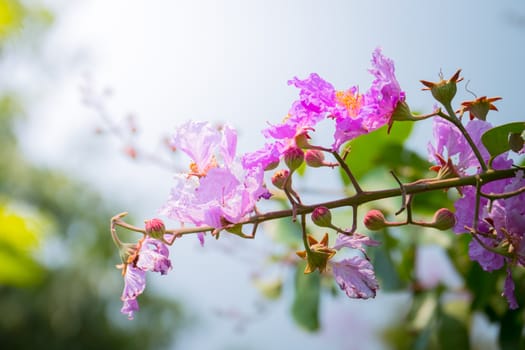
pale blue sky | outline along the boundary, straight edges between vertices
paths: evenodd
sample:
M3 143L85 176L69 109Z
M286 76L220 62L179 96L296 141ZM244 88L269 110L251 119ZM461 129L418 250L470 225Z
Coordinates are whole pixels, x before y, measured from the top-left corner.
M62 3L57 22L43 51L50 67L66 67L64 73L50 75L43 81L48 90L34 107L23 145L29 155L41 163L57 166L79 175L106 193L108 198L118 196L124 204L114 211L128 210L137 217L153 215L166 197L170 184L170 174L151 166L130 163L120 155L118 143L95 137L91 132L99 120L80 103L79 87L86 72L94 78L95 87L110 86L115 93L108 107L117 119L132 110L142 126L144 144L148 147L178 124L189 119L226 121L239 129L239 148L252 150L264 143L259 131L267 121L276 122L283 117L298 93L285 83L293 76L303 77L315 71L341 89L357 84L367 88L372 78L367 74L371 52L378 46L395 61L398 79L407 93L407 100L413 109L425 112L432 108L433 100L421 90L420 79L437 80L441 69L447 78L461 67L471 90L479 96L503 96L497 105L501 112L491 115L496 123L525 119L522 112L525 52L525 2L520 0L488 1L412 1L273 0L255 1L97 0ZM372 330L359 320L389 319L376 313L395 297L379 293L377 300L366 303L339 298L336 302L324 299L323 320L338 319L318 337L309 336L296 329L288 315L289 299L279 303L239 335L232 333L232 324L211 316L198 332L183 339L184 348L233 349L250 344L250 349L283 348L283 342L305 349L316 348L328 341L326 348L337 349L381 348L372 338ZM204 314L217 307L228 309L240 308L253 313L257 295L249 283L249 268L245 268L209 243L206 254L192 240L173 249L175 267L172 276L153 282L161 293L173 294ZM430 135L430 123L419 125L410 146L426 150L426 141ZM19 68L19 85L27 84L33 76ZM460 86L458 95L470 99L470 95ZM243 249L252 249L253 244L242 244Z

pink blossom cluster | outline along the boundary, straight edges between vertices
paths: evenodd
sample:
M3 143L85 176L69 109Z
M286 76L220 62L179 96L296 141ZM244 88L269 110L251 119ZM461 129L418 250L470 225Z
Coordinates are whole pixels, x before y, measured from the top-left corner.
M237 136L235 130L228 125L224 125L221 130L212 127L211 123L190 121L177 128L170 144L190 156L191 162L188 173L174 175L175 185L167 202L161 210L162 214L176 221L201 226L206 225L219 229L231 224L235 224L253 212L257 201L262 198L269 198L269 194L264 185L264 169L256 164L246 165L241 163L240 159L236 156Z
M260 164L265 167L279 161L289 148L305 146L297 143L298 137L309 138L309 133L315 130L316 125L327 118L333 120L335 129L332 145L332 150L337 152L344 143L359 136L375 130L388 123L392 122L391 118L398 104L405 101L405 94L402 90L394 74L395 70L393 61L383 55L379 48L373 52L370 71L374 77L371 87L364 93L360 93L359 88L354 86L344 90L336 90L332 84L326 81L314 72L307 79L294 78L287 83L299 88L299 99L293 103L287 115L282 123L270 126L262 131L265 138L269 140L264 147L255 152L246 154L243 158L243 164Z
M396 78L393 61L383 55L379 48L373 52L370 71L374 79L369 89L362 93L356 85L339 91L314 72L305 79L294 78L287 83L299 88L299 98L292 105L286 117L281 123L269 126L262 131L267 143L254 152L237 155L237 133L230 125L215 127L207 122L189 121L177 127L169 145L189 157L188 170L174 176L174 185L167 201L160 211L162 215L197 230L191 232L208 231L217 232L234 228L254 214L259 200L271 198L263 177L266 170L274 169L283 159L289 170L282 170L272 180L274 185L285 191L295 210L302 203L291 187L289 178L306 157L304 151L319 152L310 154L311 167L338 165L324 162L323 152L329 152L340 158L338 154L342 145L359 136L371 132L400 118L399 110L408 111L405 101L405 95ZM511 308L517 308L511 271L513 265L525 265L525 192L521 191L525 184L524 171L518 171L515 178L489 182L481 186L482 193L495 194L520 192L516 195L489 200L474 187L467 186L460 189L462 197L455 202L456 216L454 231L458 233L470 232L473 236L469 249L470 258L480 264L484 270L493 271L506 267L507 275L503 292ZM322 272L329 266L337 284L350 298L370 298L375 296L378 285L373 268L363 246L375 246L380 243L354 231L348 234L337 228L340 233L334 246L328 247L328 235L319 242L304 232L305 250L296 254L308 261L306 273L317 269ZM492 127L487 121L477 119L471 120L464 127L473 142L475 149L459 128L442 115L434 119L434 143L428 146L430 160L436 162L442 171L441 176L465 176L482 173L489 162L490 155L481 142L481 135ZM165 230L163 223L155 219L147 223L146 235L126 257L123 267L125 287L121 298L124 304L121 311L131 318L138 309L137 297L145 290L145 272L150 271L166 274L171 268L168 248L163 237ZM330 148L310 144L310 136L320 122L327 120L334 125L334 133ZM318 226L334 228L328 208L319 207L315 211ZM490 161L493 169L509 169L513 163L505 153ZM332 259L343 247L358 252L350 258ZM454 225L453 214L449 211L446 223L447 229ZM200 232L199 237L203 244L204 236ZM434 88L440 84L426 83ZM386 225L383 216L380 225ZM354 183L357 193L359 186Z
M453 231L457 233L470 233L474 236L469 245L469 256L473 261L477 261L484 270L489 271L499 270L506 267L507 275L504 287L503 295L507 298L510 308L514 309L518 307L514 294L514 284L511 273L511 266L519 264L525 267L525 193L505 198L491 200L478 194L475 187L467 186L460 189L463 196L455 202L456 216L457 221ZM435 145L429 144L429 158L439 164L448 159L453 164L454 172L458 175L469 175L481 173L481 166L472 149L468 144L463 134L451 123L440 118L435 118L433 128ZM490 182L481 186L481 192L488 194L497 194L513 192L525 186L525 179L523 171L518 171L514 178ZM474 119L467 123L465 129L471 137L485 162L489 161L490 155L481 141L481 135L493 127L490 123L482 120ZM511 167L513 161L508 158L508 153L504 153L495 158L491 165L495 169L506 169ZM475 214L477 201L478 203L478 218ZM475 227L477 232L471 232Z

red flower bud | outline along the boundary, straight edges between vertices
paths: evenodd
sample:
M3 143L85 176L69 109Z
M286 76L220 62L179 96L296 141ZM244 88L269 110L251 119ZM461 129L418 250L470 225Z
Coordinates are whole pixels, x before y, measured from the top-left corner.
M332 218L330 210L327 207L321 206L315 208L311 215L312 220L317 226L324 227L332 227L332 221L331 223Z
M386 220L382 212L374 209L375 210L370 210L365 216L364 221L364 225L370 230L375 231L380 230L386 227Z
M145 228L146 234L153 238L161 240L163 239L165 232L165 226L162 220L157 218L153 218L155 219L147 220L145 222Z

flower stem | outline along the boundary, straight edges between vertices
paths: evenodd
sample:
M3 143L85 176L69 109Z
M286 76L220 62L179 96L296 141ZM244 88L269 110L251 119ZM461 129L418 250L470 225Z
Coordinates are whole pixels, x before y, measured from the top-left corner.
M358 182L351 171L348 165L345 161L339 154L338 152L334 151L331 152L347 175L350 180L351 181L354 188L357 193L363 193L363 191L360 186Z
M516 173L519 169L507 169L503 170L496 170L476 175L446 179L437 179L419 180L415 182L403 185L404 192L408 195L465 186L476 186L479 180L484 184L494 181L514 177ZM365 203L383 199L401 196L403 191L400 187L374 191L363 191L352 196L347 197L327 202L310 205L301 205L296 208L295 214L303 216L312 212L319 206L324 206L330 209L345 207L349 207L358 206ZM292 209L284 210L256 214L246 219L236 223L237 225L252 224L258 224L268 221L283 218L290 217L294 214ZM173 229L167 229L166 233L172 234L177 237L189 234L193 234L203 232L214 231L215 228L207 226L201 226L199 227ZM125 228L132 227L134 231L142 232L142 230L118 220L114 223Z
M439 116L445 119L455 125L460 131L462 133L469 144L477 159L480 165L485 173L488 169L488 168L479 150L472 139L467 131L461 122L457 117L450 104L446 104L445 108L448 114L448 115L441 112L438 113Z

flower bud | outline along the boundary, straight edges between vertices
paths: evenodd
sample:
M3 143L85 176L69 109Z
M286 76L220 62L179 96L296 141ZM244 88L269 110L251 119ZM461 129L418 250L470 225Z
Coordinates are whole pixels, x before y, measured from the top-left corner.
M511 133L509 136L509 145L511 150L515 152L519 152L523 149L524 145L524 140L520 133Z
M286 169L281 169L283 170L276 171L272 177L271 180L273 185L279 189L283 190L286 180L288 177L290 173L290 171Z
M304 160L304 151L301 149L297 147L289 147L284 153L284 159L285 163L292 173L294 171L301 166Z
M450 229L455 226L456 222L456 219L454 213L452 213L449 209L445 208L441 208L434 214L432 223L434 228L441 230L446 230Z
M324 227L332 227L332 218L330 210L327 207L321 206L315 208L311 215L312 220L317 226Z
M378 210L374 209L368 212L365 216L364 221L364 225L370 230L375 231L380 230L386 227L386 220L382 212Z
M457 91L457 84L455 84L463 79L459 77L461 70L459 70L448 80L442 80L436 83L423 80L420 82L427 87L423 90L430 90L434 98L438 101L444 105L449 105L454 97Z
M323 152L318 150L312 149L305 151L305 160L308 166L316 168L319 167L323 166L325 162L324 161L325 157Z
M165 232L165 226L162 220L157 218L153 218L155 219L147 220L145 222L145 230L147 235L153 238L160 240L162 240L164 236Z

